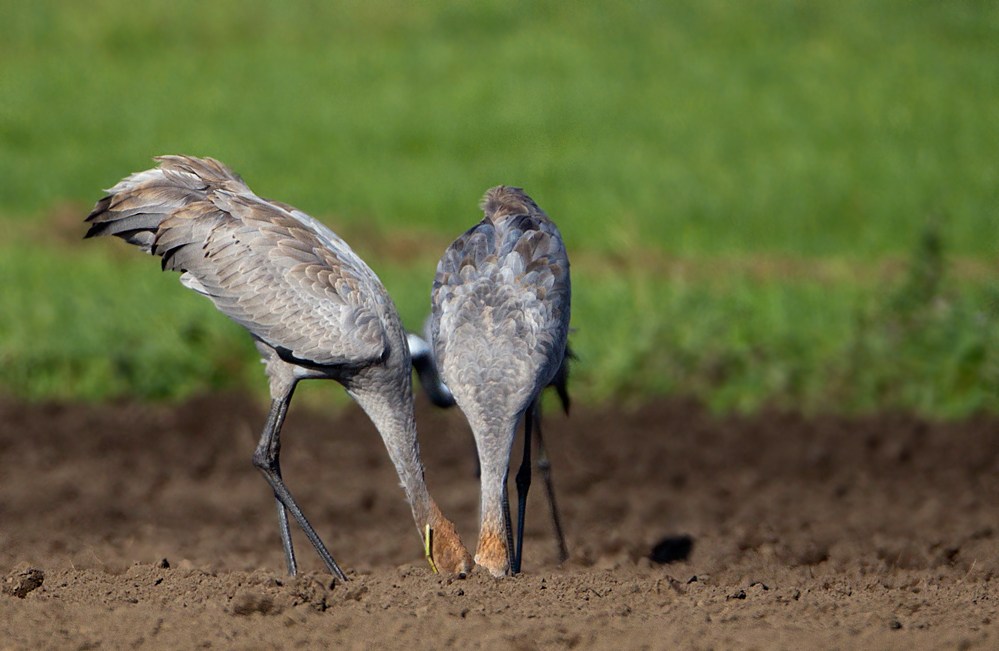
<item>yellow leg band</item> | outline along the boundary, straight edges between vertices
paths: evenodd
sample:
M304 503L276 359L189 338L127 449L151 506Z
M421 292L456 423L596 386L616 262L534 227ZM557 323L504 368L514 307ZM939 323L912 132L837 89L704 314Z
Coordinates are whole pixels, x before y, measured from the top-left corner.
M430 524L426 524L424 536L424 540L425 554L426 558L429 563L433 573L437 574L438 571L432 557L432 530Z

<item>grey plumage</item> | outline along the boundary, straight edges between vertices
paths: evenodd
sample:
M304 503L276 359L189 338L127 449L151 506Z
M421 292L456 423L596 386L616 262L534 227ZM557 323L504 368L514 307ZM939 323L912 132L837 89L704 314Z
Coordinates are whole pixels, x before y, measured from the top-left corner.
M432 404L440 408L447 409L457 405L453 395L441 377L431 348L423 337L430 339L430 318L424 323L424 337L412 332L406 334L411 354L413 366L421 386ZM533 411L533 423L532 432L537 443L537 467L545 484L560 563L566 561L569 556L551 472L551 465L541 427L541 408L539 403ZM576 358L567 343L565 354L559 368L546 388L555 388L565 414L569 415L571 400L568 392L569 360ZM478 459L476 459L476 475L479 475Z
M571 295L568 258L558 228L521 189L501 185L488 191L482 202L485 218L450 245L439 263L433 287L431 333L434 356L441 375L470 424L478 446L482 475L480 536L475 560L496 576L518 568L520 552L513 558L511 528L505 498L510 453L519 420L532 411L543 388L551 383L565 358ZM529 442L532 417L525 420L525 459L529 470ZM522 516L527 487L523 486L520 511ZM522 485L518 474L518 492Z
M212 300L217 308L251 333L266 365L272 396L271 412L253 460L274 488L289 574L297 572L286 516L291 512L333 574L345 578L292 499L280 476L278 436L297 381L312 378L337 380L370 416L381 434L404 486L421 536L428 525L433 530L433 561L446 572L465 572L471 561L450 522L441 515L424 484L413 413L409 352L396 308L377 276L339 237L318 221L291 206L256 196L230 168L211 158L166 156L158 158L159 167L129 176L110 189L86 219L91 225L86 237L115 235L162 259L163 270L181 271L181 283Z
M442 379L436 362L433 357L433 350L427 342L432 340L431 319L425 321L422 335L414 332L407 332L407 342L409 346L413 366L421 386L434 406L446 409L457 405L452 393ZM568 392L569 360L577 358L567 343L566 352L560 365L548 386L555 389L565 414L569 415L571 400Z

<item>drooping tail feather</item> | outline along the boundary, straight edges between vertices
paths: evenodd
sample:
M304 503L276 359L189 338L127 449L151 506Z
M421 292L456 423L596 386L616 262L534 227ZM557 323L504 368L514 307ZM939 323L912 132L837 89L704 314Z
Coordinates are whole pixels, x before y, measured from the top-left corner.
M109 235L117 236L149 253L163 253L152 250L159 231L165 220L178 213L194 210L197 214L207 212L203 209L199 211L193 204L203 202L212 207L210 195L214 190L227 190L235 192L248 189L240 177L225 165L211 158L199 159L186 156L170 155L155 158L159 167L130 175L108 190L108 195L99 200L86 219L90 227L84 238ZM169 266L164 258L164 267Z

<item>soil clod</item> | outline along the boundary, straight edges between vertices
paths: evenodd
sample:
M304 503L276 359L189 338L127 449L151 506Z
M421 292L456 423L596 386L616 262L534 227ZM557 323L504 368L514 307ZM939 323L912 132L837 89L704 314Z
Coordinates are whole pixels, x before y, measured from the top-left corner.
M25 564L22 564L17 567L4 578L2 589L3 594L16 597L22 599L29 593L41 586L45 577L44 573L41 569L32 568Z

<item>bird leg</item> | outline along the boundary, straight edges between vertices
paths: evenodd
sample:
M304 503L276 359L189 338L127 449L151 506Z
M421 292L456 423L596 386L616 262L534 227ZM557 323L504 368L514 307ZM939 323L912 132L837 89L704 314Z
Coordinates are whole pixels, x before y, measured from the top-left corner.
M293 576L297 575L297 566L290 531L287 509L280 499L275 496L281 539L289 575ZM290 395L287 401L273 401L271 406L264 432L280 430L287 410L287 406L290 400ZM274 436L271 443L273 450L273 468L278 477L281 478L279 463L280 444L278 436ZM254 462L257 466L255 454Z
M297 564L292 543L287 509L278 497L275 498L278 515L280 533L289 576L293 576L297 575ZM281 477L279 467L275 467L279 478Z
M296 576L297 568L290 533L288 517L289 512L302 529L330 572L342 581L349 580L334 560L313 528L306 519L284 483L281 474L279 461L280 447L280 432L294 389L293 385L284 395L272 401L269 415L257 448L253 456L253 463L262 473L273 489L277 503L280 531L289 575Z
M521 568L522 552L527 497L531 482L531 437L535 411L539 408L537 401L533 401L528 407L524 420L524 450L521 464L515 479L518 497L518 522L516 551L511 569L513 575L519 573Z
M504 475L502 498L502 505L505 531L507 542L506 548L507 558L507 567L512 569L514 560L513 551L513 532L509 504L509 499L507 487L507 474Z
M534 432L536 436L538 453L537 468L545 483L558 550L560 564L568 559L569 555L561 522L560 514L557 505L554 486L550 471L551 466L546 447L544 443L541 425L541 407L540 402L533 413L534 417Z

